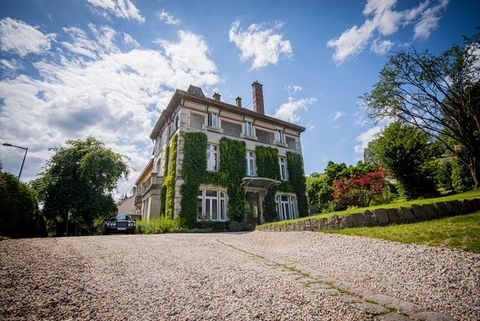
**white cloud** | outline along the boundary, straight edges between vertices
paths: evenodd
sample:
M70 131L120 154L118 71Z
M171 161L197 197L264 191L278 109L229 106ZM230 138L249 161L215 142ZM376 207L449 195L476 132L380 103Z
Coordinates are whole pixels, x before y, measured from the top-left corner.
M347 114L341 111L337 111L336 110L335 115L332 120L333 121L335 121L342 117L346 115Z
M0 81L0 99L3 103L0 119L0 136L3 141L30 147L24 170L24 179L31 178L40 171L46 159L50 156L49 147L62 145L67 139L78 139L92 135L104 142L108 147L129 157L129 162L133 170L129 180L119 186L119 193L126 193L151 156L151 143L149 136L154 124L176 88L186 89L190 83L199 86L212 86L220 81L215 64L208 56L208 46L200 36L187 32L178 32L178 40L161 42L159 50L135 49L129 51L120 49L117 45L124 41L123 34L104 28L91 25L89 32L76 28L65 28L72 38L71 41L58 44L56 59L42 59L33 63L39 74L38 78L20 74ZM2 154L3 169L15 172L19 163L18 155L9 152Z
M367 18L361 26L354 25L346 30L338 37L327 42L327 46L334 49L333 59L339 65L349 58L361 53L365 47L376 33L382 36L389 36L395 33L402 27L415 23L415 38L426 38L438 25L440 18L440 14L447 6L449 0L439 0L440 2L433 6L429 7L429 1L427 0L412 8L401 11L393 10L398 0L368 0L363 11L363 15ZM394 44L387 40L382 42L380 47L376 46L372 46L373 51L383 54L387 48L390 49L392 44Z
M371 50L378 54L386 54L391 49L394 44L394 43L388 40L383 40L375 39L371 46Z
M123 40L126 45L136 48L140 46L140 45L130 34L124 33L123 34Z
M449 0L441 0L438 4L426 10L421 14L421 18L416 24L414 28L414 38L423 39L427 39L430 35L438 26L441 16L442 11L447 7Z
M289 94L292 95L296 94L298 92L302 91L303 89L301 86L297 85L288 85L286 89Z
M100 8L108 12L113 13L116 17L123 18L129 20L131 19L136 20L142 23L146 20L141 14L137 7L129 0L88 0L86 1L96 8Z
M240 57L242 61L252 60L251 70L260 69L270 64L277 64L281 57L291 57L293 53L292 47L289 40L284 40L283 35L276 33L276 30L280 29L284 24L280 22L275 24L272 28L268 28L263 24L252 24L245 30L240 29L240 21L235 21L232 25L229 31L229 40L235 44L241 51Z
M163 9L161 10L163 11L157 12L156 11L155 15L158 20L170 25L176 25L180 24L181 20L177 18L174 17L174 16Z
M0 49L3 51L7 51L14 52L23 57L31 53L36 54L40 54L51 49L51 44L55 39L55 34L45 34L38 30L38 27L34 27L22 21L7 17L1 20L0 21Z
M367 148L369 142L373 141L379 133L383 130L383 126L375 126L362 133L354 139L358 144L354 146L354 149L355 153L359 154L363 154L365 148Z
M299 112L307 110L309 106L318 100L315 98L307 98L296 100L292 96L288 97L288 101L280 105L275 112L274 117L287 121L292 122L299 122L300 120Z

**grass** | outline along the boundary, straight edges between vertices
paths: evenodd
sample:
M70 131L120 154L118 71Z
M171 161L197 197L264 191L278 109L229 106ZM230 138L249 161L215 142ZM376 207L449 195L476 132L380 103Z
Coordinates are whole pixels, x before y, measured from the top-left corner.
M180 232L181 230L180 222L174 219L162 216L148 220L143 220L137 221L137 233L142 234L156 234L169 233Z
M440 202L450 201L455 200L461 200L471 198L476 198L480 197L480 189L476 189L478 190L474 190L462 193L446 196L433 198L412 200L413 201L398 201L387 204L366 207L347 209L348 210L326 213L320 214L296 219L281 221L266 224L264 225L275 224L289 224L307 220L325 218L329 218L335 215L340 216L344 216L356 213L362 213L367 210L372 210L382 208L392 208L403 207L412 205L417 204L430 204Z
M325 230L321 232L323 233L362 236L376 238L403 243L411 243L446 247L463 250L476 253L480 253L480 212L477 213L422 222L409 224L393 225L382 227L369 227L353 228L334 230Z

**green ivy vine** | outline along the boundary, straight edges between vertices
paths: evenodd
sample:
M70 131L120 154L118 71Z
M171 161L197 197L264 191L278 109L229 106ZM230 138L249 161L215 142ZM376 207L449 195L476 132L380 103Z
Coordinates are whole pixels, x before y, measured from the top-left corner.
M174 217L174 210L175 192L176 170L177 149L178 139L178 134L175 134L172 139L171 150L168 171L168 176L165 177L164 185L166 186L166 216L172 218Z
M304 172L303 162L303 158L301 154L291 152L287 152L287 165L289 176L289 182L297 196L298 209L300 217L308 215L308 206L306 194L306 180Z
M166 215L166 201L167 187L165 183L165 180L168 175L169 155L170 148L168 144L167 145L165 151L164 160L165 160L163 177L164 179L161 189L160 193L160 216L162 216Z

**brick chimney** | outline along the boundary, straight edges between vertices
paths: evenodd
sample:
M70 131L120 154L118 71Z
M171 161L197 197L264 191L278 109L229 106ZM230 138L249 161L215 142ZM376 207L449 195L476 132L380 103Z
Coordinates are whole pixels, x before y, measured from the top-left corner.
M239 108L243 107L242 106L242 99L241 97L237 97L235 100L236 102L236 106Z
M213 95L213 98L218 101L220 101L221 95L219 93L215 92Z
M264 86L257 81L255 81L252 85L254 111L263 114L265 114L264 107L263 90L262 87Z

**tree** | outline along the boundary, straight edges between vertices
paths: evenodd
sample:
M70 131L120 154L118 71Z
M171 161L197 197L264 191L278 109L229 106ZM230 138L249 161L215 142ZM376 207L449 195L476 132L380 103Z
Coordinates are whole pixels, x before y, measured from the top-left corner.
M408 199L416 198L422 196L431 195L436 193L434 173L429 163L432 157L428 135L416 127L397 122L389 125L369 147L379 160L386 165L388 169L400 183L404 196Z
M382 168L363 174L359 172L359 173L350 178L341 177L333 182L333 198L336 203L344 208L351 206L359 206L361 207L368 206L375 197L379 197L383 195L385 186L385 172Z
M106 218L116 212L116 207L111 194L120 178L128 174L128 168L122 155L113 152L93 137L89 137L85 140L73 140L67 141L67 147L53 148L55 153L47 162L46 171L32 185L36 188L44 203L43 213L47 220L51 229L60 226L64 227L68 224L76 224L83 227L92 233L94 226L94 221ZM57 233L64 232L62 227Z
M43 218L39 212L35 191L24 183L20 182L18 178L8 173L0 172L0 202L1 206L0 217L0 235L12 237L23 237L46 236L45 224Z
M468 167L476 188L480 187L480 92L479 33L470 38L465 38L465 46L455 45L439 55L434 55L427 51L420 53L415 50L399 52L392 56L380 72L380 79L374 86L372 91L362 96L370 117L376 120L387 117L397 119L416 127L440 140L451 152L455 153L455 146L449 145L445 138L453 139L457 148L463 148L460 158Z

